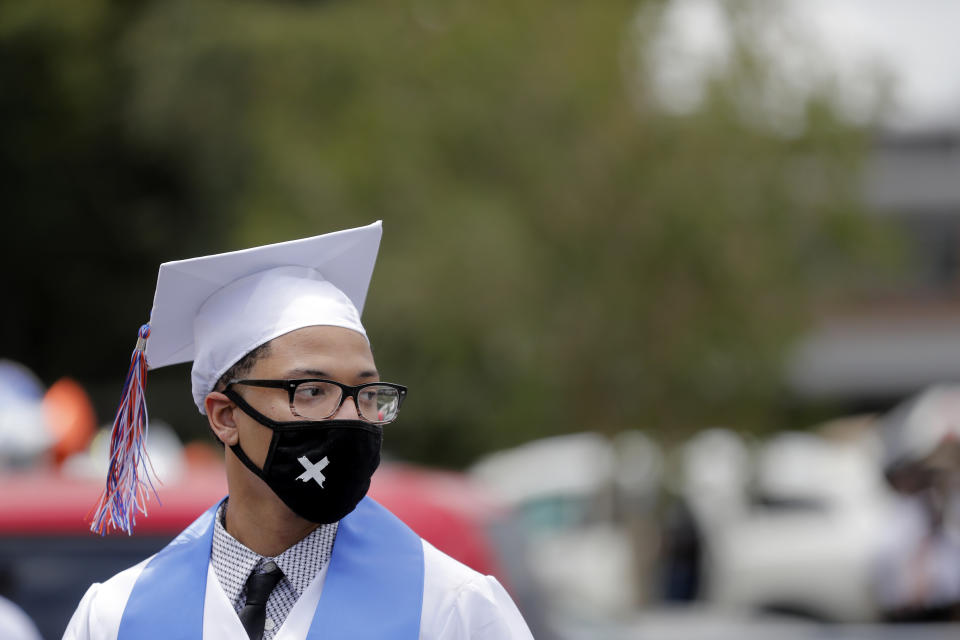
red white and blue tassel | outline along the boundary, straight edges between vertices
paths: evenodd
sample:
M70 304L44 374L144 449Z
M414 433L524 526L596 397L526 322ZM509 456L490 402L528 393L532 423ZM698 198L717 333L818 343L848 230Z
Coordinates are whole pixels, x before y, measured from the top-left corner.
M152 472L146 450L148 419L145 393L148 365L145 355L146 343L150 333L149 323L139 329L137 343L132 355L130 366L111 433L109 468L105 488L95 509L91 522L91 531L104 535L111 527L131 534L136 521L136 511L147 514L146 505L151 490L156 497L156 491L150 476Z

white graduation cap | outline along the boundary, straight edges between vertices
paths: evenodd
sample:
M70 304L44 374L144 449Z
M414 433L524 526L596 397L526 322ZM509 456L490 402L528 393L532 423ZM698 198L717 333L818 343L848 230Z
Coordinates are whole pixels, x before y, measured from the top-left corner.
M150 322L150 334L146 344L146 359L150 369L193 360L192 384L195 403L203 414L203 399L226 370L253 349L277 337L306 326L321 325L341 326L365 334L360 319L378 251L383 224L379 221L370 225L303 239L215 255L161 264Z
M106 491L94 519L93 530L105 531L107 523L130 532L134 505L144 512L146 490L137 475L147 422L144 388L147 370L193 360L192 391L196 407L204 414L204 399L227 370L249 352L272 339L303 327L323 325L345 327L367 336L360 319L382 236L382 222L378 221L370 225L292 241L161 264L149 325L142 326L111 437L111 468Z

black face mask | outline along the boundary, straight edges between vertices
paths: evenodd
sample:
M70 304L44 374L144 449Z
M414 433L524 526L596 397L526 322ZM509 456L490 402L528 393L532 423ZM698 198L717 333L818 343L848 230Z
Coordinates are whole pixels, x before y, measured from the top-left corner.
M383 427L360 420L337 420L282 422L271 420L254 409L235 391L228 389L224 393L248 415L274 432L263 469L257 468L238 444L231 445L231 450L245 466L262 479L295 514L311 522L324 524L338 521L353 510L368 491L372 474L379 465Z

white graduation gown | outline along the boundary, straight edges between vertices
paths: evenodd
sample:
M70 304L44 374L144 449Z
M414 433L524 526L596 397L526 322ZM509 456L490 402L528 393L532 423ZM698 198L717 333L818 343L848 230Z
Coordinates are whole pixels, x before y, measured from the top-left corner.
M419 639L427 640L532 640L532 636L515 605L496 579L476 572L422 541L425 567L423 603ZM128 597L149 558L101 583L93 584L84 595L65 632L62 640L117 640L118 628ZM247 636L215 573L209 565L204 608L203 640L234 640ZM275 635L273 640L303 640L306 636L322 591L326 575L326 566L300 597Z

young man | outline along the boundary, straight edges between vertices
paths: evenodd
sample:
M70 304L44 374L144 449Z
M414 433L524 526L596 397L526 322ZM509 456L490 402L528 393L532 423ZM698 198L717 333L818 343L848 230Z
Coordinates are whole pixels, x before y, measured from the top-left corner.
M141 331L121 416L115 422L113 467L96 524L129 528L128 516L138 501L137 452L138 422L145 409L137 382L146 369L193 359L193 397L224 449L229 497L209 510L160 553L88 590L65 632L65 640L168 638L299 640L305 638L348 639L532 639L516 607L494 577L480 575L435 549L365 495L379 458L383 425L395 419L407 389L381 381L360 316L381 235L379 224L283 244L162 265L149 329Z

